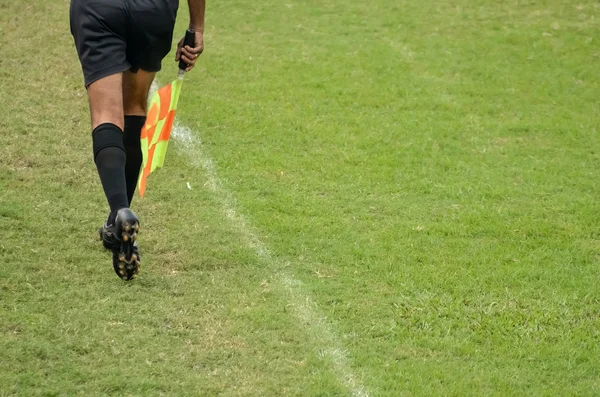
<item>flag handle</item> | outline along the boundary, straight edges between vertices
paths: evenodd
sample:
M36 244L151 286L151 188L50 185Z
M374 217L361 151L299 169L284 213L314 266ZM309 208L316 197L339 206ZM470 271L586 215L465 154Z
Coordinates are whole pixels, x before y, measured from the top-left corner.
M183 45L183 46L187 46L194 47L195 43L195 35L194 31L187 29L185 35ZM178 77L183 77L184 72L185 74L185 69L189 66L187 63L182 60L180 60L179 65L179 70Z

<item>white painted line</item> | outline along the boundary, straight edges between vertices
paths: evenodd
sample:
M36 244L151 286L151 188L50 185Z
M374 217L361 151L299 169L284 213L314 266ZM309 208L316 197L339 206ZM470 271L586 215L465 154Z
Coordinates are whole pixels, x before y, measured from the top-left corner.
M354 397L368 397L369 395L363 384L352 371L348 354L343 348L339 338L334 331L324 315L320 312L317 305L304 288L302 282L295 277L287 264L283 264L276 258L272 256L266 246L262 243L254 229L236 209L235 201L231 192L224 188L217 174L215 163L205 150L199 137L188 128L176 121L171 135L180 145L193 164L201 167L206 175L205 187L216 195L222 206L222 211L242 237L245 244L255 250L259 258L273 270L277 280L286 290L295 315L300 322L316 340L321 347L320 355L330 361L334 372L340 381L350 392ZM153 90L157 89L154 82Z

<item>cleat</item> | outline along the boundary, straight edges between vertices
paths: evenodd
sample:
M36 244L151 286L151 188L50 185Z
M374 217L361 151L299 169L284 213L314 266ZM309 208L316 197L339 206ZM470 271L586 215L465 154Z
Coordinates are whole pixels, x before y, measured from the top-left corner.
M109 246L113 254L113 267L118 276L124 280L131 280L139 271L141 257L137 245L137 234L140 228L138 219L134 213L128 208L123 208L117 212L114 225L109 227L105 225L100 231L100 235L105 243L105 247ZM109 237L107 231L111 233Z
M103 225L98 231L104 247L113 251L113 267L118 276L125 280L130 280L135 274L139 273L140 257L136 242L140 228L139 222L136 216L131 210L125 208L118 211L113 225Z
M115 233L115 225L108 225L105 223L98 231L101 240L105 249L110 250L112 249L114 245L118 243Z

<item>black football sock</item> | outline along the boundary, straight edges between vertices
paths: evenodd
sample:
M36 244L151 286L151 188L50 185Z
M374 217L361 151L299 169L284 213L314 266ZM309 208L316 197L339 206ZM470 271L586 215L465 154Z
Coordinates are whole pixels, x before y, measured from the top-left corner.
M144 116L125 116L125 126L123 134L123 142L126 154L125 174L127 190L128 203L131 204L136 188L143 157L142 156L140 138L141 129L145 123L146 117Z
M92 134L94 158L98 172L111 212L107 221L108 225L113 224L116 213L121 208L128 207L128 203L125 176L125 168L126 156L123 144L123 131L117 126L111 123L105 123L96 127Z

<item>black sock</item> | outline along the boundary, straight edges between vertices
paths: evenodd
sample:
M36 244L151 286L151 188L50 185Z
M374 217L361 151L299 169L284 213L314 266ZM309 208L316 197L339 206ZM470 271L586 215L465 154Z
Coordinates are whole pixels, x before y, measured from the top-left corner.
M111 123L105 123L96 127L92 133L94 158L98 172L111 212L107 224L112 224L118 210L128 206L127 193L125 178L125 168L126 156L123 144L123 132L119 127Z
M144 116L125 116L125 126L123 134L123 142L126 154L125 176L126 180L128 203L131 204L135 191L143 158L142 156L140 140L140 133L142 128L145 123L146 117Z

